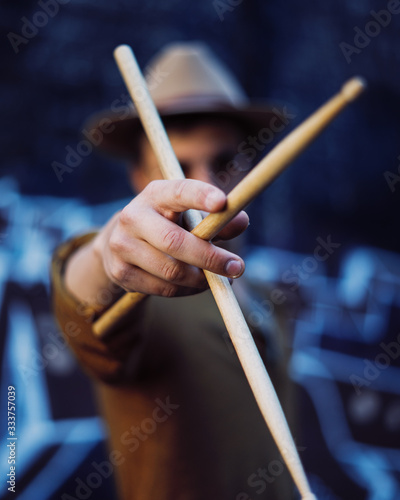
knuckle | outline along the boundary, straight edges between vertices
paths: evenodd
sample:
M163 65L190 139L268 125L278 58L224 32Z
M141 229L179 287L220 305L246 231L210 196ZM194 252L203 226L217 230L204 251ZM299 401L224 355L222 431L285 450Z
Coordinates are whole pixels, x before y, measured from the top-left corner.
M185 236L184 232L179 228L169 228L163 232L161 236L162 240L163 249L168 253L173 254L179 253L183 247Z
M113 263L110 268L110 276L113 282L124 285L128 282L128 278L131 270L129 265L125 263L121 262L113 262Z
M180 180L176 182L175 189L175 197L178 201L182 201L187 184L187 180Z
M163 297L169 298L174 297L178 294L179 288L178 286L172 285L165 285L160 291L160 295Z
M210 270L215 269L218 257L218 251L215 246L211 245L210 246L208 250L204 255L204 269Z
M127 206L123 208L119 215L119 222L124 226L129 225L132 221L132 214L130 208L129 210L129 206Z
M121 238L114 234L110 236L109 243L109 247L112 255L117 255L123 252L125 248L125 246L124 242Z
M171 282L180 282L184 279L185 273L183 268L180 262L172 260L168 260L163 266L161 271L163 276L166 281Z
M207 198L215 194L215 192L213 188L210 184L206 184L208 185L203 186L201 190L200 189L196 191L197 201L197 202L203 206L205 205Z

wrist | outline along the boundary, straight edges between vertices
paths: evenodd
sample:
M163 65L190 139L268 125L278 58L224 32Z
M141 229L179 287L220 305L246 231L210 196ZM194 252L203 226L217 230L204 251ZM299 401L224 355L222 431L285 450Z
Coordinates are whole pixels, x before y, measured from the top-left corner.
M102 310L107 308L113 304L122 294L123 290L110 280L105 271L101 252L98 243L99 233L94 239L85 245L77 249L69 258L66 264L64 277L66 289L77 299L84 304L94 307L97 310Z

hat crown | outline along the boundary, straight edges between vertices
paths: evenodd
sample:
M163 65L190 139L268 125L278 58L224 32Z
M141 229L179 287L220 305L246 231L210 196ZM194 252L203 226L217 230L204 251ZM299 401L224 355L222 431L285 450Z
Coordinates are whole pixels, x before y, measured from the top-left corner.
M239 108L248 104L248 99L234 76L212 53L204 43L197 42L175 43L169 45L152 59L146 68L146 79L150 92L155 104L160 111L166 111L172 106L176 112L180 107L184 108L198 104L204 106Z
M178 117L187 120L201 116L207 116L211 119L220 118L234 121L250 134L256 133L268 124L271 117L276 115L275 111L266 105L255 105L250 103L246 95L235 77L204 43L196 41L194 42L175 42L168 45L151 60L145 70L147 84L152 98L161 118ZM125 158L132 158L137 152L137 143L135 139L141 129L139 117L133 106L128 113L119 114L119 110L107 110L95 115L86 123L85 127L100 129L103 139L98 147L105 152ZM105 120L111 124L106 134L103 129Z

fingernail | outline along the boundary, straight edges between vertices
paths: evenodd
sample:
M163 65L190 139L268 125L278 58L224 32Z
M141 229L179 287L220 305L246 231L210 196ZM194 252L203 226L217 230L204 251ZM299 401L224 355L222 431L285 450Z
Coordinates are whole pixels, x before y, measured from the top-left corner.
M241 275L243 270L243 267L241 261L235 260L229 260L225 266L225 271L230 277L235 278Z

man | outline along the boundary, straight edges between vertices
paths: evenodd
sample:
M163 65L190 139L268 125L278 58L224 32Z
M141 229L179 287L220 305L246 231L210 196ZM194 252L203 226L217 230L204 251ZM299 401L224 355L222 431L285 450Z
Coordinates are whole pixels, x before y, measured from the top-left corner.
M110 449L109 461L116 475L120 498L124 500L235 500L291 498L292 483L258 409L236 356L227 339L226 331L201 270L206 269L234 280L244 273L244 262L233 250L231 240L247 228L249 218L243 211L217 237L226 241L222 246L200 240L182 227L181 214L189 208L214 213L224 208L227 192L250 168L248 156L238 154L239 145L250 131L266 125L274 115L270 110L252 110L234 78L203 45L186 43L169 45L153 62L152 67L165 77L152 91L153 98L164 120L170 141L188 180L164 181L151 148L135 115L113 123L112 132L104 136L103 149L129 156L129 180L138 195L96 234L89 234L66 243L56 253L53 264L54 302L57 318L82 365L93 378L103 416L108 426ZM93 323L125 290L150 294L102 340L92 333ZM282 399L286 398L289 386L283 359L268 362L268 368ZM268 348L275 347L263 333L254 329L254 337L265 360ZM247 290L235 283L242 305L246 307Z

